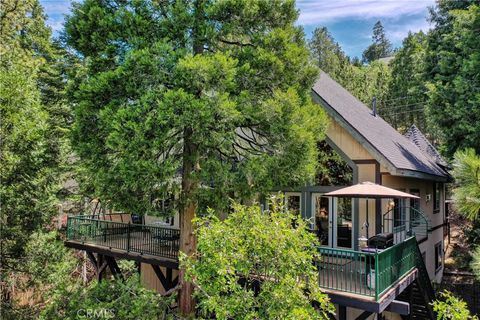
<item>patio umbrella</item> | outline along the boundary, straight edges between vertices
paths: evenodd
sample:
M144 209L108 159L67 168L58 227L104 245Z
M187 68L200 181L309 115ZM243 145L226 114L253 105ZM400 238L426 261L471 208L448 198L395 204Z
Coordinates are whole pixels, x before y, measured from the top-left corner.
M341 197L354 198L366 198L366 224L365 222L366 230L366 236L368 239L368 230L369 226L368 221L368 199L371 198L377 199L386 198L412 198L417 199L420 197L407 193L403 192L390 188L370 182L363 182L358 184L333 191L325 194L325 196Z

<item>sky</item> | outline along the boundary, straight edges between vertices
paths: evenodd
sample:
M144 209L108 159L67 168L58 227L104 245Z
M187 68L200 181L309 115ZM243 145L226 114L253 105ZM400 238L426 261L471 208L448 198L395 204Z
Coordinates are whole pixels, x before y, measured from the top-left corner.
M434 4L434 0L297 0L297 7L300 11L300 16L297 23L304 27L305 33L308 39L316 27L327 27L335 39L341 46L347 55L361 57L363 50L370 45L373 25L380 19L385 29L387 36L392 43L394 47L400 47L403 39L409 31L416 32L420 30L426 31L431 27L427 21L428 8ZM69 13L71 5L71 0L40 0L48 16L48 23L56 36L62 28L65 15Z

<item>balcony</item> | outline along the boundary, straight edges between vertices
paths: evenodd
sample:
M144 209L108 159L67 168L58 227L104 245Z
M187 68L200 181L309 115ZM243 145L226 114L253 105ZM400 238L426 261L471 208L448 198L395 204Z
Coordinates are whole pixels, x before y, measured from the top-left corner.
M412 273L416 268L416 259L417 245L415 237L411 237L385 250L372 253L332 248L320 248L321 259L317 263L319 274L318 280L320 286L330 292L342 293L379 301L390 289L395 287L404 277Z
M66 246L82 250L110 255L142 262L157 262L162 261L164 265L168 265L174 267L178 267L178 257L180 230L163 226L110 221L103 219L97 219L86 216L70 216L67 221L67 239L65 243Z

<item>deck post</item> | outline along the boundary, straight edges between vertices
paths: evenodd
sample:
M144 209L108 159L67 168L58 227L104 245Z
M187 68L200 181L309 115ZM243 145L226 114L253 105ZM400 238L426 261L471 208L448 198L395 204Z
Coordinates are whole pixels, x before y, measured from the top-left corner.
M379 274L378 261L378 256L379 256L377 251L376 249L375 256L375 300L378 301L379 295L379 280L378 282L379 276L378 278Z
M347 320L347 315L346 306L340 305L339 306L339 320Z

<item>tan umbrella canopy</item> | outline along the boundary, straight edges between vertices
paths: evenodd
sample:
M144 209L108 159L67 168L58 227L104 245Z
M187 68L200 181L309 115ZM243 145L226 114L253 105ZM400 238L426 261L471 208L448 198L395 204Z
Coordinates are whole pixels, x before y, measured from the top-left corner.
M407 193L403 192L390 188L370 182L364 182L351 186L350 186L334 191L325 194L325 196L341 197L358 198L414 198L418 199L420 197Z
M390 188L370 182L363 182L355 185L350 186L334 191L325 194L325 196L339 197L358 198L366 198L367 203L366 206L366 220L364 226L366 229L366 238L368 238L368 231L369 227L368 216L368 199L371 198L379 199L382 198L412 198L417 199L420 197L407 193L403 192Z

